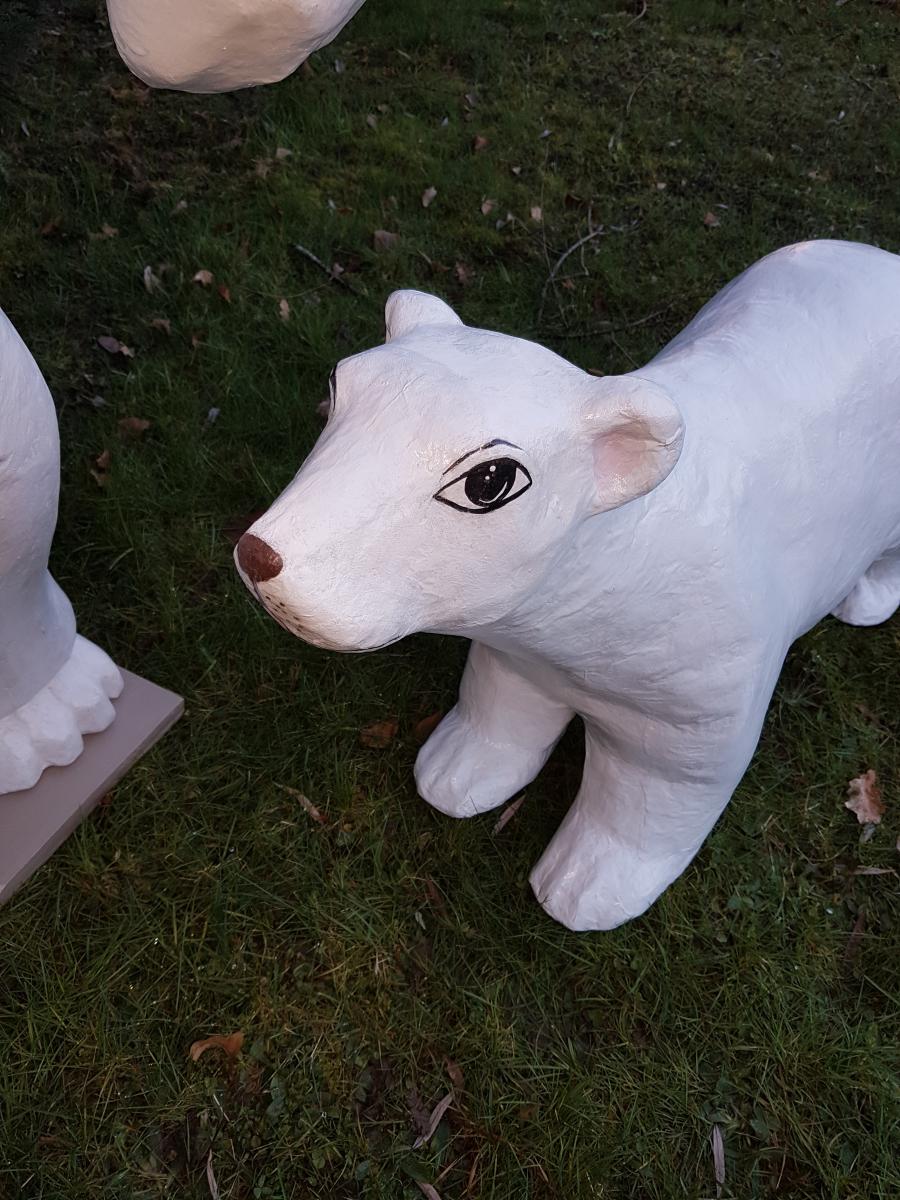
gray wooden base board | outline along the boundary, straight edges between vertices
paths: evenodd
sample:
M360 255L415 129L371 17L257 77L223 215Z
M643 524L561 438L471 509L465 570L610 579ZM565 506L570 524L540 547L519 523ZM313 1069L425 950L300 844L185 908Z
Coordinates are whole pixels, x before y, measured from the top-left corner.
M122 776L181 716L184 706L182 698L124 670L125 688L115 703L116 719L106 731L84 737L84 753L70 766L47 768L35 788L0 796L0 903L5 901L43 864Z

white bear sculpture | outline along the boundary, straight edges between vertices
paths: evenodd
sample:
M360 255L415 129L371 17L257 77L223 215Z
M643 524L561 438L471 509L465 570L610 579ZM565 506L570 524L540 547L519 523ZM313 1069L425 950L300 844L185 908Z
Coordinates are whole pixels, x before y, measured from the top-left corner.
M104 651L77 635L70 603L48 572L49 551L56 523L59 486L59 441L54 404L35 361L7 318L0 312L0 795L32 788L48 765L68 765L82 753L82 734L102 731L116 716L111 700L120 694L124 680Z
M131 71L151 87L176 89L196 93L218 93L279 81L295 70L310 54L332 41L357 11L364 0L107 0L109 19L119 53Z
M580 793L530 877L538 900L551 915L573 930L609 929L643 912L693 859L750 762L784 657L792 641L831 611L850 624L869 625L890 618L900 598L900 257L860 244L817 240L781 249L733 280L650 364L624 376L595 378L532 342L465 327L443 301L415 292L396 292L387 303L387 343L338 364L327 427L293 482L239 542L235 557L246 584L283 628L319 646L341 651L377 649L418 630L473 639L458 702L421 750L415 770L420 795L441 811L460 818L496 807L533 779L575 713L586 725L586 761Z

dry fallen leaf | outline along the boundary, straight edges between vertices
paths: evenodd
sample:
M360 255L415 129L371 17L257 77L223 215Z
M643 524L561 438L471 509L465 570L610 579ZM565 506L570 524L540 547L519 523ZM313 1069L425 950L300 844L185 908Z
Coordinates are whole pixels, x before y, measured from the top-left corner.
M427 1200L441 1200L441 1198L434 1186L428 1183L417 1180L417 1184L420 1190Z
M427 1127L413 1144L413 1149L419 1149L429 1141L436 1131L439 1124L454 1098L454 1093L451 1091L436 1105L430 1116Z
M372 748L385 749L395 738L399 729L399 723L396 718L388 718L366 727L360 733L360 741L362 745Z
M289 148L283 147L276 147L275 157L277 161L283 161L294 154Z
M62 222L62 217L54 217L45 222L40 228L39 233L41 237L50 237L56 234L60 229Z
M99 487L104 488L108 483L111 460L111 453L107 448L95 459L94 466L91 470L90 473Z
M537 205L531 207L530 214L532 220L537 223L542 223L542 208Z
M424 718L416 723L413 730L413 736L416 741L422 743L428 738L443 718L443 712L436 712Z
M281 784L277 784L282 790L297 800L300 805L309 816L317 823L322 825L326 824L326 819L319 809L303 794L299 791L287 785Z
M279 302L279 315L282 321L286 322L289 320L291 311L289 302L283 297Z
M369 113L366 117L366 122L367 126L373 129L377 128L378 119L375 114Z
M217 290L220 297L227 303L231 303L231 295L230 290L226 284L220 284Z
M444 1066L451 1081L455 1089L462 1091L464 1090L464 1077L461 1069L458 1064L449 1058L445 1058L444 1062Z
M520 796L511 802L503 811L495 824L493 831L495 835L501 832L517 813L521 807L525 799L524 791Z
M373 238L374 246L377 251L387 251L392 249L396 246L400 239L399 234L380 229L373 232Z
M211 286L214 280L214 276L212 272L206 269L200 269L194 274L192 281L206 287Z
M97 339L97 344L108 353L113 355L120 354L125 357L134 358L134 351L115 337L103 335Z
M496 201L488 198L484 198L480 207L481 213L486 216L492 212L496 205Z
M132 416L123 418L118 421L118 427L120 436L126 440L136 440L151 428L151 421L141 418Z
M485 150L490 144L489 139L485 136L479 134L475 136L473 143L473 149L476 153Z
M844 806L855 814L860 824L879 824L885 809L875 770L870 768L865 774L850 781L847 788L848 798Z
M454 273L459 283L463 286L468 286L473 281L475 274L474 269L467 265L458 261L454 267Z
M428 208L437 195L437 189L432 186L430 186L422 192L421 201L422 207Z
M166 318L155 318L150 321L151 327L170 336L171 334L171 321Z
M712 1126L711 1137L711 1145L713 1157L717 1196L721 1196L721 1191L726 1179L724 1144L720 1125L716 1124Z
M239 1031L229 1035L214 1035L205 1039L196 1041L190 1046L189 1055L192 1061L196 1062L208 1050L212 1048L221 1048L228 1057L234 1058L239 1054L244 1042L244 1034Z
M720 225L719 217L711 211L707 211L703 218L703 224L708 228L713 228Z
M162 289L162 281L154 272L151 266L147 265L143 271L143 280L145 288L150 294Z
M207 1183L210 1192L211 1200L220 1200L220 1193L213 1168L213 1153L211 1148L207 1155L206 1168Z

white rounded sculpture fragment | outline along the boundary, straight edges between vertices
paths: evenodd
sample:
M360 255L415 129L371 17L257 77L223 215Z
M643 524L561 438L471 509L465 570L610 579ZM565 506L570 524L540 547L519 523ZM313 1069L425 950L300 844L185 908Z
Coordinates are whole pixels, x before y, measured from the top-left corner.
M335 371L328 427L293 482L237 546L238 569L256 596L286 629L320 646L346 651L374 649L420 629L473 639L458 703L421 750L415 771L420 793L441 811L461 818L498 806L534 778L574 714L586 722L586 758L582 789L530 878L537 897L550 914L574 930L609 929L643 912L692 860L750 762L782 663L792 641L831 611L850 624L874 624L893 615L900 595L900 257L859 244L823 241L790 246L764 258L730 284L648 365L622 377L594 378L533 343L465 327L442 301L415 292L396 293L387 304L388 344L343 361Z
M107 0L109 19L119 53L131 71L151 87L176 89L196 93L218 93L279 81L295 70L312 53L331 41L361 6L364 0Z
M31 788L49 765L68 765L82 753L82 734L98 732L110 725L115 715L111 702L124 686L119 671L103 651L77 635L71 604L48 572L49 553L56 522L59 485L59 445L55 412L50 394L34 360L8 319L0 312L0 795Z

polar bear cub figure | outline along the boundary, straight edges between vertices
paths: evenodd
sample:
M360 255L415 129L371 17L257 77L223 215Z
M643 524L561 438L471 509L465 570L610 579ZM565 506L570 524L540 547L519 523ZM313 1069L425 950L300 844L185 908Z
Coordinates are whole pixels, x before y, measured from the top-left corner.
M413 291L396 292L387 302L387 344L342 361L332 376L332 413L318 443L292 483L242 539L236 553L240 574L262 604L287 630L317 645L344 652L377 649L417 630L459 635L473 640L458 701L419 753L415 774L421 796L444 813L463 818L498 806L534 778L575 713L586 723L586 760L580 793L530 878L545 910L572 930L609 929L643 912L691 861L750 762L790 642L830 612L851 624L870 625L889 619L900 601L900 257L871 247L838 241L813 241L779 249L733 280L650 364L624 376L595 378L534 343L466 327L441 300Z

